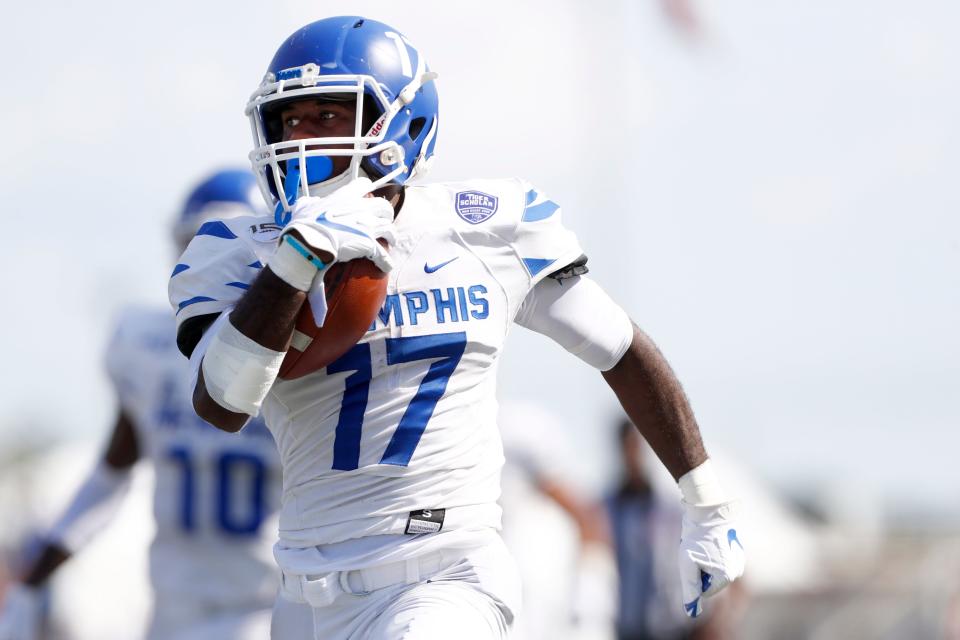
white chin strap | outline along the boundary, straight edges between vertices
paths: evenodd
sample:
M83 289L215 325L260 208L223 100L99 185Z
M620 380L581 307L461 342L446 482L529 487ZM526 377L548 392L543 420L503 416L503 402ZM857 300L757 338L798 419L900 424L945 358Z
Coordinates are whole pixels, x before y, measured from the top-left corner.
M315 197L324 197L329 195L338 189L359 178L369 178L368 174L361 168L358 168L358 176L354 177L350 168L337 176L324 181L308 185L308 191L310 196Z

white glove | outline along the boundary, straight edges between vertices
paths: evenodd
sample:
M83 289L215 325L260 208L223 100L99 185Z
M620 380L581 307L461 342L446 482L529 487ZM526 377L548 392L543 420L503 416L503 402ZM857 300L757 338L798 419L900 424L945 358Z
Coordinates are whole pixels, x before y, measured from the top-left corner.
M702 611L702 598L713 596L742 575L745 567L745 557L743 545L739 539L735 522L735 502L729 502L713 505L692 505L682 501L684 511L679 556L679 563L684 609L688 616L697 617Z
M291 222L284 229L284 236L295 230L314 252L330 252L334 257L334 262L344 262L359 258L371 259L381 271L388 272L392 267L392 263L386 250L377 241L378 237L392 241L394 212L392 205L382 197L364 197L369 192L371 184L367 178L360 178L324 198L304 197L298 199L292 211Z
M0 640L38 640L42 605L40 592L36 589L22 584L13 584L8 587L0 614Z

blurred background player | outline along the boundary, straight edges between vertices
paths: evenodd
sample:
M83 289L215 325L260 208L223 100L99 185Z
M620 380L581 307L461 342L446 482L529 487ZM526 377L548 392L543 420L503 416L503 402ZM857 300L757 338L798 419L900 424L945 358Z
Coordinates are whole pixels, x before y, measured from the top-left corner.
M157 532L150 549L150 577L154 592L154 610L147 637L164 640L266 638L279 578L270 551L276 536L275 514L279 498L280 469L275 444L262 423L254 422L240 435L227 435L199 419L191 407L189 369L176 347L173 315L168 308L128 308L121 314L106 354L106 366L118 400L118 417L101 461L93 468L60 518L45 537L45 544L19 581L8 589L0 616L0 640L30 640L38 637L42 606L41 589L53 572L113 519L129 487L132 466L139 460L149 460L154 467L156 483L152 502ZM206 178L189 194L173 232L178 254L205 222L255 213L261 200L253 175L247 170L221 170Z
M499 501L503 509L503 538L515 559L521 576L523 608L515 623L511 637L520 640L608 640L612 637L616 590L615 571L607 543L603 509L571 486L570 469L575 456L565 439L555 436L564 429L563 419L541 405L527 402L507 402L500 405L498 422L503 440L505 461L502 473L502 493Z

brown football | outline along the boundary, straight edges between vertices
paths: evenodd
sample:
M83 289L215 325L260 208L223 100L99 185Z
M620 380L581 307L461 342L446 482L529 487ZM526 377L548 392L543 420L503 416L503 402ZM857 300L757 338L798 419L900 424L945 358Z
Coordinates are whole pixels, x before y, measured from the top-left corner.
M328 308L323 327L317 328L309 303L305 303L298 317L290 347L281 365L279 377L286 380L295 379L322 369L344 354L362 338L373 322L385 299L388 279L386 274L378 269L374 263L364 258L332 265L324 274L325 294Z

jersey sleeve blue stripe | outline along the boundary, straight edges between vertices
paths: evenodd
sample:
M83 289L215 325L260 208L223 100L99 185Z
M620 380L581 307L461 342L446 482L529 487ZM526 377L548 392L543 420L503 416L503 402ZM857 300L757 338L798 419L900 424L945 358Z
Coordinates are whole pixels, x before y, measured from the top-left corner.
M217 220L205 222L198 230L196 235L199 236L207 235L227 239L236 239L237 237L227 226L224 222Z
M560 207L553 201L547 200L533 206L527 206L524 211L522 218L522 222L531 222L546 219L552 216Z
M554 259L523 258L523 261L531 275L534 276L545 268L557 261Z
M185 300L179 303L178 308L178 312L191 305L202 302L213 302L217 301L213 298L202 296L195 296L195 297Z

